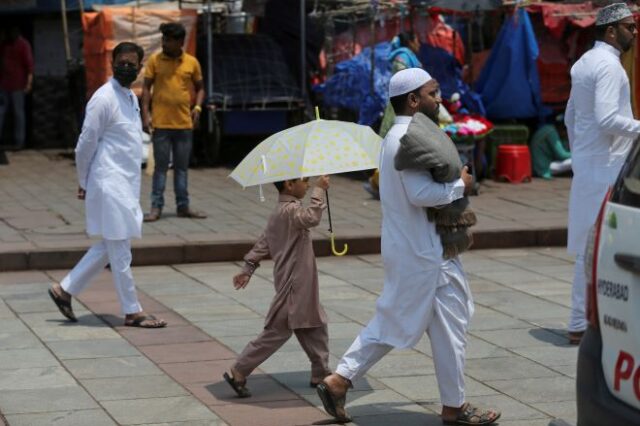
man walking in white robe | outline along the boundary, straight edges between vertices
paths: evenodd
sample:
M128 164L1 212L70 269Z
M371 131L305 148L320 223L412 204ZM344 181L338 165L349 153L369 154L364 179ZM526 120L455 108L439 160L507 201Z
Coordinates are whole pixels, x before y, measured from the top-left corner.
M382 210L382 255L385 274L383 291L377 302L376 313L341 359L335 373L327 377L318 387L318 392L328 413L339 419L348 419L344 406L346 393L352 382L361 377L378 361L393 348L412 348L427 332L431 341L434 363L443 407L442 419L449 424L461 424L465 421L471 421L475 424L491 424L501 415L496 411L479 409L466 402L464 390L464 373L466 334L473 307L470 291L459 259L445 260L441 243L434 224L428 221L425 207L434 207L446 205L462 197L472 186L472 178L465 167L459 180L443 184L434 181L430 173L411 170L397 171L394 167L394 158L400 145L400 138L406 133L413 114L421 112L436 121L441 100L437 82L425 71L418 67L397 72L391 79L389 89L390 101L397 116L383 143L380 161L380 190Z
M635 139L640 133L640 121L634 119L631 106L629 81L619 56L632 47L637 33L636 25L631 12L625 3L615 3L599 10L596 21L596 41L594 47L585 53L571 68L572 88L565 115L565 121L572 153L573 178L570 195L568 229L568 251L576 257L572 296L572 310L568 327L570 344L579 344L587 324L585 309L586 278L585 273L585 252L587 237L596 220L599 208L610 185L614 183Z
M91 236L101 236L102 240L93 245L80 261L60 283L55 283L49 290L49 294L63 315L72 321L77 321L71 306L71 297L76 296L109 264L118 296L125 319L125 325L149 328L166 327L166 322L144 313L138 300L130 266L132 257L130 238L141 238L142 222L142 212L139 203L141 171L142 139L142 128L138 100L130 88L140 71L143 52L142 48L134 43L124 42L113 49L113 77L96 91L87 105L83 128L76 147L76 165L79 184L78 198L85 201L87 233Z

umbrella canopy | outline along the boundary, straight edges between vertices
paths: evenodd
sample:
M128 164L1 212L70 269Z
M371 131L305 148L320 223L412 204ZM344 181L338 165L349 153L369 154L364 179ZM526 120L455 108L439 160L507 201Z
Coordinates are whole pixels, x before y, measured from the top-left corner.
M347 122L320 119L290 128L275 134L263 141L248 154L229 176L244 187L305 177L340 173L377 168L382 139L369 127Z

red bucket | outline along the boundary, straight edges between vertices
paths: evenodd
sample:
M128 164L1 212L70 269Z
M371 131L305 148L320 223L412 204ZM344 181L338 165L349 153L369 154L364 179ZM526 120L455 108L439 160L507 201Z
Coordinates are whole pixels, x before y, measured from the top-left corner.
M501 145L498 147L497 162L495 176L496 180L507 181L513 183L530 182L532 174L531 161L531 157L529 149L527 145Z

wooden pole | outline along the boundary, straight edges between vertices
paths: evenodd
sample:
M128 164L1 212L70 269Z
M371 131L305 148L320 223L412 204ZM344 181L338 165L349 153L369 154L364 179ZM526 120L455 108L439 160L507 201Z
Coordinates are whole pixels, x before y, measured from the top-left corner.
M372 3L371 10L371 25L370 29L371 31L371 42L370 46L371 50L370 59L371 63L370 86L372 96L375 92L375 58L376 36L376 31L375 24L376 12L375 7Z
M301 77L300 85L302 98L306 100L306 9L306 0L300 0L300 68L300 79Z
M68 24L67 20L66 7L66 0L61 0L61 10L62 16L63 32L64 42L65 54L67 62L71 60L71 52L69 38Z

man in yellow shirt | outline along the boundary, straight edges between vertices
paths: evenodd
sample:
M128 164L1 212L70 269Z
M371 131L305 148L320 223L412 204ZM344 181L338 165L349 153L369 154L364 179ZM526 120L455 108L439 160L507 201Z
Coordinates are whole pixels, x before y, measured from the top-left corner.
M173 152L174 187L178 217L206 218L205 214L191 209L189 205L188 188L188 169L192 146L193 127L197 124L202 110L201 105L204 99L204 88L201 68L197 59L182 50L186 34L184 26L179 23L172 22L160 24L162 35L162 51L151 56L146 65L144 79L142 101L143 126L147 132L153 130L153 148L155 164L152 183L151 210L144 218L145 223L158 220L161 216L164 203L164 194L167 172L171 156ZM194 106L192 107L192 90L196 93Z

